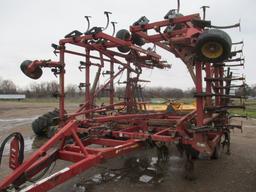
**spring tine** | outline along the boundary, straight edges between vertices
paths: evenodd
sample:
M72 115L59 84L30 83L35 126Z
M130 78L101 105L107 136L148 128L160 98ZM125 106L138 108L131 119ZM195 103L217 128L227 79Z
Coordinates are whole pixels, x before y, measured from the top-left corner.
M106 25L103 29L103 31L107 29L109 25L110 21L109 15L112 14L112 13L108 11L104 11L105 16L106 14L107 21Z
M118 23L113 21L111 22L113 30L112 35L113 37L115 35L116 29L115 25Z
M87 27L86 32L89 31L90 27L90 20L91 16L84 16L87 22Z

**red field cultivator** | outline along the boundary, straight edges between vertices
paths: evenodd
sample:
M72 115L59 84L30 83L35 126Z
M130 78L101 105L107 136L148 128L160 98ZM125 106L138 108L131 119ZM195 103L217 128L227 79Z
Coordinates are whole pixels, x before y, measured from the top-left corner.
M50 68L54 75L59 76L59 111L54 114L58 116L58 131L41 147L23 163L22 138L18 133L12 135L10 162L10 166L14 171L8 176L1 180L0 187L1 191L12 189L23 191L44 191L49 190L88 169L108 159L136 150L146 144L158 148L158 159L167 159L168 153L167 143L172 143L176 145L178 150L185 153L187 158L186 167L189 176L193 168L193 159L205 159L218 158L220 154L220 147L225 146L229 154L230 138L230 129L238 126L230 124L230 116L227 109L234 108L244 108L243 103L236 105L231 102L238 96L232 95L232 88L243 86L243 84L235 85L234 81L244 81L244 77L235 77L229 68L243 66L243 58L236 56L242 51L233 51L232 45L241 43L232 43L231 39L228 34L220 29L239 27L239 24L223 27L213 26L210 21L201 18L199 14L185 15L180 14L179 9L169 11L161 21L151 22L144 16L130 26L129 30L124 29L120 30L115 35L115 23L111 21L114 31L113 35L108 35L104 31L109 25L109 12L105 12L108 20L106 27L97 27L89 28L85 33L75 30L68 34L56 44L52 44L55 54L59 55L59 61L44 60L24 61L21 65L21 70L30 78L37 79L41 77L43 68ZM141 92L140 82L146 82L141 77L144 68L157 68L162 69L171 67L159 55L161 48L174 55L185 63L195 84L196 109L186 113L178 113L168 108L165 112L148 111ZM80 64L79 68L85 76L85 81L78 86L85 90L84 102L76 112L69 114L65 112L65 97L64 80L66 63L64 58L69 54L79 56L84 59ZM115 92L114 81L119 78L121 74L126 74L124 98L120 98L120 102L115 102ZM47 177L40 177L48 170L50 165L60 159L73 163ZM101 91L109 91L109 103L98 107L95 100ZM109 77L103 86L97 87L102 72ZM81 53L67 48L69 46L82 48ZM97 68L93 83L91 83L92 68ZM43 121L37 120L36 126L40 127ZM144 49L148 45L153 45L152 48ZM241 102L244 97L240 96ZM89 17L86 18L89 24ZM30 181L35 181L29 185Z

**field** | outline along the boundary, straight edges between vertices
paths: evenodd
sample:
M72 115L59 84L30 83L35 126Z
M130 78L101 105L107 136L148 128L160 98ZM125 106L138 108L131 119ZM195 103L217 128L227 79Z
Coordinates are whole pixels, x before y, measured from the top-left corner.
M66 191L79 191L77 185L85 187L87 192L105 191L108 192L149 192L153 191L170 192L181 192L185 191L198 192L215 192L219 191L224 192L254 192L256 188L256 155L255 151L256 137L255 101L247 101L248 107L246 112L250 117L246 119L235 118L232 123L239 123L243 120L243 133L238 130L234 130L231 134L231 155L226 155L223 150L221 159L209 161L205 160L197 161L195 165L196 180L192 181L188 181L184 179L184 158L179 156L172 145L169 146L171 155L168 163L161 165L161 167L152 167L156 158L156 150L144 149L132 153L127 156L123 156L106 162L76 177L51 191L53 192ZM30 99L22 101L0 101L0 141L12 132L17 131L21 132L24 136L26 145L25 148L25 156L27 157L43 144L47 139L35 137L31 129L31 122L38 116L55 108L58 108L57 100L53 99L48 99L38 100ZM11 171L7 167L8 150L5 150L4 157L0 170L0 180ZM70 112L76 109L82 100L73 100L71 99L67 101L67 108ZM145 175L151 177L150 181L146 182L141 179ZM54 169L68 165L66 163L60 162ZM233 110L232 113L239 114L244 111ZM107 102L104 99L97 103ZM184 100L186 103L190 100Z
M245 104L246 108L245 110L233 109L231 111L232 114L245 115L247 115L249 117L256 118L256 100L249 99L247 100L246 100Z

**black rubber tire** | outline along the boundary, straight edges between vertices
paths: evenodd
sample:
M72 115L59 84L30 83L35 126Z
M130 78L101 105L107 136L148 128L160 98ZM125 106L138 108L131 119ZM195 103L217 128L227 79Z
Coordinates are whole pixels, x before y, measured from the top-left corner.
M46 133L44 129L44 126L45 122L41 119L37 118L39 119L34 120L32 123L32 129L34 133L38 136L44 136Z
M57 110L53 110L55 111L49 112L47 113L43 115L43 116L47 117L49 122L47 123L51 126L56 126L59 122L60 121L55 121L55 119L59 117L59 111Z
M205 31L199 35L195 48L196 56L197 56L197 60L205 62L214 63L222 62L230 57L232 42L232 41L229 35L225 32L221 30L215 29L211 29ZM223 52L219 57L213 58L206 57L202 52L202 47L209 42L215 42L221 45L223 49Z
M49 124L52 117L52 115L48 113L41 115L45 117L46 117L49 122Z
M145 40L138 35L136 34L132 34L132 37L131 38L133 43L139 46L143 46L145 44Z
M59 112L58 110L54 110L54 111L44 114L36 119L32 122L32 129L34 133L38 136L47 136L49 127L54 126L59 123L57 122L59 121L53 121L54 119L59 117Z
M26 60L22 62L20 66L20 68L24 74L30 78L34 79L38 79L42 76L42 72L43 73L41 68L39 67L36 68L33 72L34 73L28 73L27 69L28 67L32 62L31 60Z
M129 31L125 29L121 29L123 30L119 30L116 34L116 37L125 41L126 41L130 40L131 36ZM130 48L127 46L121 46L117 47L118 50L123 53L126 53L130 51Z
M41 116L44 117L47 119L47 125L51 125L52 123L52 119L56 117L58 115L54 115L50 113L48 113Z

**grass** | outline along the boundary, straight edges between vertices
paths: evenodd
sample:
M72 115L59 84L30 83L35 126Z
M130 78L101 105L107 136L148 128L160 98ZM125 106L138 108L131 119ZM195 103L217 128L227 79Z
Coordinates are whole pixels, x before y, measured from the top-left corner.
M50 103L50 104L54 103L58 103L60 99L51 97L46 97L44 98L26 98L28 99L17 101L19 100L0 100L0 103L4 102L21 103ZM84 102L84 98L82 95L81 97L69 98L65 98L65 103L70 103L79 104ZM101 97L103 98L98 98L96 99L96 103L100 105L100 104L105 103L106 105L109 101L110 100L106 97ZM119 101L116 97L115 100L115 102L117 102Z
M252 118L256 118L256 100L254 99L255 100L251 99L247 99L249 100L246 100L245 105L246 105L246 109L245 110L241 109L234 109L230 110L231 114L243 115L247 115L247 116Z
M245 110L241 109L231 109L229 110L231 114L242 115L247 115L247 116L252 118L256 118L256 100L250 99L249 99L244 103L246 104L246 108ZM8 102L27 103L50 103L50 104L54 103L58 103L58 99L48 97L50 98L31 98L19 101L0 101L0 103L3 102ZM78 104L83 103L84 99L84 97L80 96L82 97L72 98L67 98L65 101L65 103L71 103ZM191 102L195 101L195 98L183 98L178 100L178 101L181 102L188 104L193 103ZM99 105L103 103L107 104L108 102L108 98L104 97L102 98L97 98L96 103ZM115 98L115 101L118 102L118 100L119 99Z

